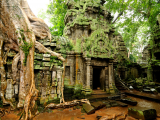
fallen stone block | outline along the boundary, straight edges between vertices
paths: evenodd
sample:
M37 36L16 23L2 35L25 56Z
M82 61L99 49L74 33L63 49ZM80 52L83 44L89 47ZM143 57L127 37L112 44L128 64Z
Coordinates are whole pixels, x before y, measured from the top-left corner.
M130 99L122 99L119 101L130 105L135 106L137 105L137 101L134 101Z
M129 105L124 103L123 103L119 101L115 101L119 104L120 107L127 107Z
M98 115L96 116L97 120L101 120L99 119L103 116Z
M91 114L95 112L95 108L90 105L86 103L82 105L83 107L83 108L87 114Z
M99 101L97 102L95 102L91 103L91 107L92 105L96 110L104 107L105 106L106 106L103 102Z
M106 106L106 108L110 108L111 106L109 101L103 101L103 102Z
M109 101L111 106L112 107L116 107L120 106L115 100L111 100Z
M157 113L155 109L151 109L139 107L134 107L132 108L128 108L128 115L129 115L135 118L145 120L152 120L156 119L157 115Z

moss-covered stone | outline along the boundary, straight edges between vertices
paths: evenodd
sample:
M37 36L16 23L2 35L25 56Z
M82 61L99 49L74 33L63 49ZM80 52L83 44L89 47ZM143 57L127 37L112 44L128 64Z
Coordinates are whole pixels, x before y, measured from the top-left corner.
M87 104L84 104L82 105L84 110L85 110L87 114L91 114L95 112L95 108L90 105L86 103Z
M155 109L151 109L138 107L133 107L135 108L128 108L128 114L133 117L138 119L147 120L152 120L156 119L157 113Z

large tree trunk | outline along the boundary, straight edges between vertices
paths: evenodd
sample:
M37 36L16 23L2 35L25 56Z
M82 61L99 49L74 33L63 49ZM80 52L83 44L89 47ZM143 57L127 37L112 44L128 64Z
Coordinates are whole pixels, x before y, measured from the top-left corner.
M4 66L3 57L3 53L2 48L8 49L12 49L18 52L13 61L12 68L13 72L13 79L15 82L15 78L17 70L17 65L19 58L21 63L20 76L19 100L17 107L24 107L26 114L26 120L28 119L28 113L30 113L31 114L29 109L33 107L38 94L38 89L37 91L35 87L34 76L34 70L33 66L34 60L34 48L36 40L48 38L51 39L51 35L48 27L43 20L38 18L33 14L28 5L27 0L0 0L0 4L1 8L0 9L1 13L0 18L0 63L1 85L1 97L4 103L8 103L12 105L11 102L7 102L4 97L5 91L7 86L5 69ZM65 60L61 55L49 50L48 50L42 45L44 49L51 53L51 55L57 56L58 58L64 62ZM30 53L26 55L26 51L22 50L22 46L24 46L26 42L32 45L28 52ZM25 58L27 58L26 63L25 65L24 61ZM5 45L2 44L5 43Z

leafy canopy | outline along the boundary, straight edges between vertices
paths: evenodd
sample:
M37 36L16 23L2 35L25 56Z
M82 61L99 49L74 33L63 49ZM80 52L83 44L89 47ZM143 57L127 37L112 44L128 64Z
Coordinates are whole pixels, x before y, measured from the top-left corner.
M160 11L160 0L106 0L106 3L103 5L114 15L114 19L113 22L119 31L121 33L129 52L129 56L131 53L135 57L137 57L137 55L142 56L142 51L145 45L147 45L149 40L150 40L151 42L152 38L151 36L155 36L157 34L154 34L157 17ZM51 0L49 5L48 6L47 14L50 15L50 22L54 25L50 27L51 33L53 35L58 36L62 36L63 34L63 30L65 25L64 22L64 18L67 11L67 7L64 0ZM79 0L75 0L73 1L77 1Z

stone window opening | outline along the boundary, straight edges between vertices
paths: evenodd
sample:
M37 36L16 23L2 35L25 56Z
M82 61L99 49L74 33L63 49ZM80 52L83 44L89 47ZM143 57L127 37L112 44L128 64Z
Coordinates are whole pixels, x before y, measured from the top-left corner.
M90 37L91 33L91 29L88 30L88 34Z

